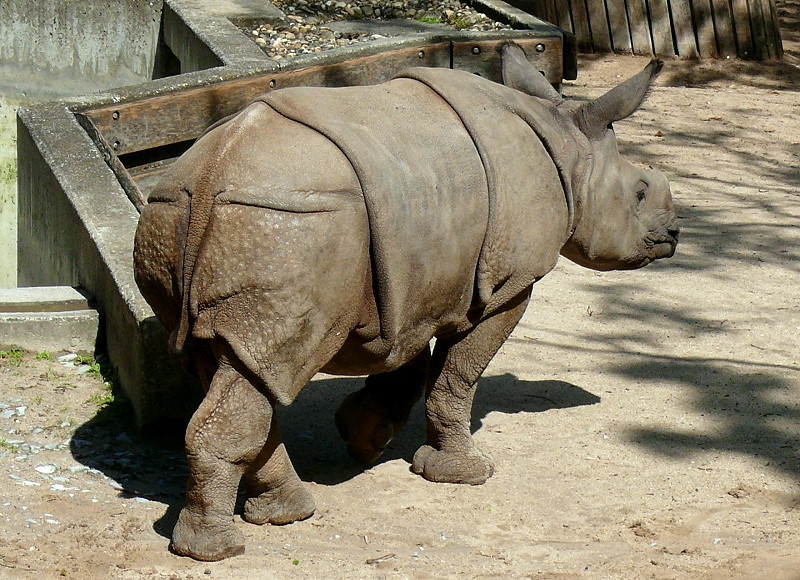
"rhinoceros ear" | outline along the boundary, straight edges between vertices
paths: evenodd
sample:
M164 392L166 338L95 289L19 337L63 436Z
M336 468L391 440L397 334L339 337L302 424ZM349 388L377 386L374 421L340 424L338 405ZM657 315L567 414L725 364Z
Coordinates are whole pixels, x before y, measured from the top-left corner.
M509 87L533 96L545 99L558 104L563 100L561 96L547 80L541 72L529 62L523 49L518 45L510 43L501 48L502 62L502 76L503 84Z
M580 129L590 137L601 134L614 122L628 117L640 106L645 99L653 82L663 67L663 62L658 60L652 60L642 72L624 82L597 99L588 103L576 111L576 121Z

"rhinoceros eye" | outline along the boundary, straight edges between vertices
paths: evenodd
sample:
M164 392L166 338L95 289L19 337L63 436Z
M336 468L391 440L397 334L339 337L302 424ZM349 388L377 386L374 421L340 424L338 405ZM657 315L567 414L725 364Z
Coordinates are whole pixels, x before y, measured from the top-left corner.
M640 205L646 199L649 187L647 183L643 181L638 181L635 191L636 192L637 204Z

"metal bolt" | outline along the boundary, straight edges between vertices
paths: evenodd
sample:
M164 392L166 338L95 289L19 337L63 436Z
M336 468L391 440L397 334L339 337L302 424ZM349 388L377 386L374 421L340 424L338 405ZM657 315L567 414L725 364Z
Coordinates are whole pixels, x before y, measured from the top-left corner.
M418 56L419 59L423 59L425 56L425 52L423 51L419 51Z
M535 46L535 50L537 53L541 53L545 52L546 48L546 47L544 44L540 43Z
M475 55L477 55L481 53L481 51L480 47L476 46L474 48L473 46L472 53Z
M115 111L112 115L112 119L116 121L117 120L120 118L120 114L119 111Z

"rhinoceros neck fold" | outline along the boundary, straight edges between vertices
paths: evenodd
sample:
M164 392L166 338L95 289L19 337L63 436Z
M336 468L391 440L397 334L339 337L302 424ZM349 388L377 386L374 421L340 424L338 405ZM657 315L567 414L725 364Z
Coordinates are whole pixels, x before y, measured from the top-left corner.
M554 267L561 248L572 233L576 212L575 196L585 178L587 160L584 149L576 140L575 131L550 102L533 97L466 72L414 67L400 74L401 78L411 78L425 84L441 96L456 112L472 137L485 168L489 190L490 217L477 271L476 284L479 298L487 313L507 302Z

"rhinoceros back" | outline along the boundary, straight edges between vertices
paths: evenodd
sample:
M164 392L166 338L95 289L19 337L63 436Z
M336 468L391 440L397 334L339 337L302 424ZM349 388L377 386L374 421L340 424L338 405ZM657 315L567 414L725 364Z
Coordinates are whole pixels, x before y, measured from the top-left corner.
M264 96L261 100L282 115L322 133L342 150L358 176L368 215L376 302L379 314L380 334L365 349L383 358L388 369L413 357L440 329L458 325L472 305L476 263L485 236L489 202L484 168L471 136L450 106L422 83L405 78L374 86L330 89L305 87L277 91Z

